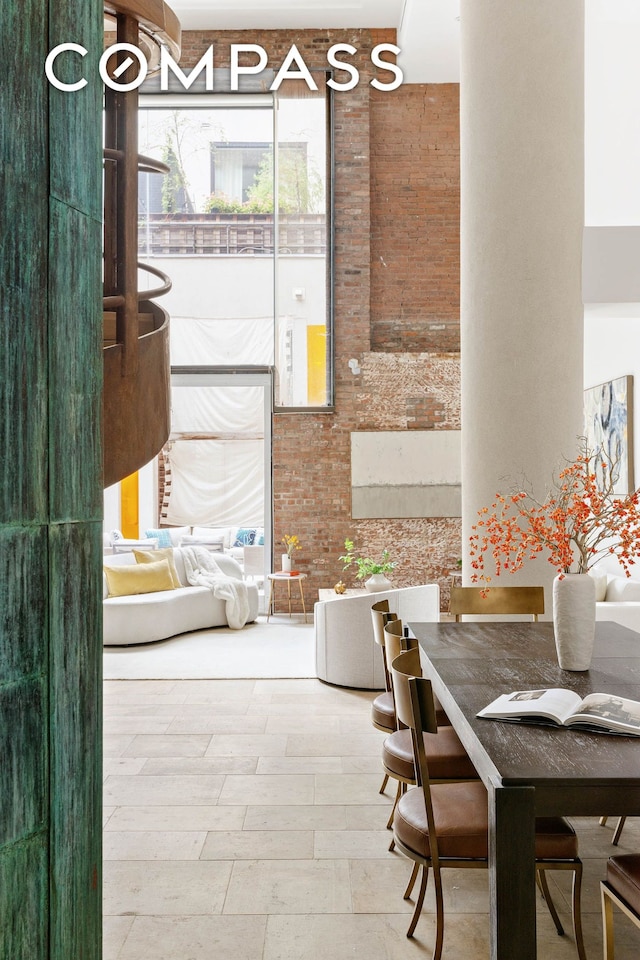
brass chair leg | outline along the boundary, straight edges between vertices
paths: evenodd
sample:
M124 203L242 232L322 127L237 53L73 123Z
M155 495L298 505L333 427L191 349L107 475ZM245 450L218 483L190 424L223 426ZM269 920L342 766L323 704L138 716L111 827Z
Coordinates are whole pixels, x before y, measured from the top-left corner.
M402 787L403 785L401 781L398 780L396 793L392 808L386 825L386 829L392 829L395 811L397 807L398 803L403 792Z
M434 877L436 904L436 940L433 953L433 960L440 960L442 954L444 930L444 901L441 875L439 870L434 870Z
M618 845L621 834L626 820L626 816L620 817L616 826L612 840L612 845Z
M379 794L383 794L387 785L389 778L390 777L386 774L385 774L383 779L382 784L379 790Z
M411 875L406 889L403 895L403 899L409 899L420 867L419 863L416 861L413 866Z
M602 918L604 945L604 960L614 960L614 936L613 913L613 904L608 894L605 886L601 881L601 896Z
M583 935L581 913L581 895L582 873L582 864L580 861L576 866L573 876L572 913L574 934L579 960L586 960L586 954Z
M599 820L599 825L603 826L607 824L608 817L606 814L605 816L601 816Z
M556 910L555 905L551 896L544 869L538 868L536 872L536 879L546 904L559 936L564 936L564 929Z
M427 884L429 869L427 865L424 865L422 869L422 875L420 887L414 911L406 936L410 938L412 937L420 915L422 910Z

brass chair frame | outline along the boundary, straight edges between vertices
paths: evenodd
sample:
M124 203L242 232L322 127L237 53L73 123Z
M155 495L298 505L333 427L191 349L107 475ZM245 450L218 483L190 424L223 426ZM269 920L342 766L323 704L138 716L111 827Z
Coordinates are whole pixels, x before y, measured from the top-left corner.
M380 646L382 655L385 684L385 694L393 696L391 680L384 648L385 644L384 628L387 623L397 619L397 615L389 611L389 602L387 598L372 604L371 611L374 641ZM394 721L391 727L381 725L372 720L373 726L384 733L391 733L397 729L397 721L394 710ZM388 783L389 777L385 772L379 793L383 794Z
M540 586L480 587L463 587L451 586L449 613L455 615L455 620L459 621L462 615L529 615L537 622L539 615L544 614L544 588Z
M620 816L618 819L612 838L612 845L618 845L623 828L626 820L626 816ZM603 826L607 823L608 818L607 814L599 819L599 824Z
M396 620L384 626L385 640L385 651L389 665L393 664L402 653L408 653L407 657L403 660L404 670L394 669L392 673L392 684L394 692L394 699L401 695L398 689L399 684L406 686L410 676L422 676L418 642L415 638L411 638L403 636L403 625L401 620ZM383 760L383 768L387 777L394 779L398 782L396 794L392 809L387 822L387 829L391 829L396 808L400 798L407 788L417 783L416 777L410 778L403 777L386 767ZM431 781L440 783L449 782L459 782L461 778L445 778ZM407 727L398 717L398 729ZM441 729L437 716L436 708L436 720L438 729ZM390 847L392 851L394 844L393 840Z
M416 851L405 846L396 836L395 840L398 850L415 863L403 899L410 898L420 867L423 872L412 918L406 936L412 938L422 910L430 867L433 871L436 900L436 937L433 953L433 960L441 960L444 930L444 908L441 870L447 867L477 869L488 869L488 859L466 859L440 857L438 850L438 839L430 791L430 782L423 734L435 732L437 728L431 682L424 678L410 676L407 682L408 697L399 691L397 703L398 718L405 722L409 721L414 738L415 756L419 785L416 789L423 789L428 829L430 857L420 856ZM564 931L551 897L544 871L554 869L573 871L572 909L574 933L579 960L586 960L581 921L580 902L582 875L582 862L578 858L569 860L536 860L536 878L538 886L547 905L559 935L563 935ZM403 673L410 664L409 657L406 653L396 659L392 666L393 676L398 671Z
M640 928L640 915L625 902L607 880L600 881L603 933L603 952L604 960L614 960L614 929L613 908L614 904L626 916L632 921L636 927Z

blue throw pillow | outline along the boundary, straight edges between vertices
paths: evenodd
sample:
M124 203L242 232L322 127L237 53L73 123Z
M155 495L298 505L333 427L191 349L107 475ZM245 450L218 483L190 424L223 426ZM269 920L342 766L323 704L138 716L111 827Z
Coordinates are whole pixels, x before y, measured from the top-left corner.
M255 528L241 528L237 531L233 546L237 547L249 546L254 544L256 532Z
M255 537L254 541L254 545L264 545L264 530L261 528L257 528Z
M148 538L158 538L158 548L164 548L173 546L168 529L150 529L145 531L145 536Z

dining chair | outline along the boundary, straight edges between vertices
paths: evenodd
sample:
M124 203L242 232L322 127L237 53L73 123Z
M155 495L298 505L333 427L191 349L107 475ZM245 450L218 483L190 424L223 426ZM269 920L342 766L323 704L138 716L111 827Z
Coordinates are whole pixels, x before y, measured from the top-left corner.
M381 648L385 686L385 691L375 697L371 705L371 719L374 727L385 733L392 733L398 728L390 676L384 649L385 638L384 633L384 627L387 622L397 619L397 615L390 612L388 599L383 599L374 603L371 608L371 612L374 642ZM389 778L385 772L379 792L381 795L385 791Z
M543 586L475 587L463 587L451 586L449 613L455 615L455 620L459 622L462 615L531 615L535 622L544 611L544 590Z
M614 960L614 938L613 905L617 906L636 926L640 928L640 854L629 854L609 858L606 868L606 879L600 882L602 908L604 960Z
M437 733L425 735L425 746L432 782L447 782L479 778L477 772L452 726L443 722L436 709ZM386 776L397 781L396 795L386 828L391 829L397 804L409 785L416 785L414 754L411 730L399 720L397 730L386 738L382 747L382 764ZM397 684L406 685L410 676L422 676L422 671L417 639L404 636L402 621L396 620L385 625L385 652L391 665L401 653L407 652L403 671L395 670L392 679L395 699Z
M422 910L430 868L433 872L436 906L436 931L433 960L441 960L444 929L444 905L441 870L448 867L488 869L488 801L486 788L480 780L449 783L431 783L424 734L434 734L437 728L430 680L420 677L409 677L405 686L397 685L397 714L412 730L418 785L410 789L401 797L396 809L393 828L397 849L415 863L403 898L410 898L419 871L422 867L421 882L407 936L412 937ZM573 927L579 960L586 960L581 923L580 900L582 870L575 831L564 818L537 818L535 839L536 881L560 936L564 931L551 897L545 874L545 870L569 870L573 872ZM392 663L392 676L408 672L410 651L401 655Z
M620 816L618 819L612 838L612 845L618 845L623 828L626 820L626 816ZM599 824L603 826L607 823L608 818L607 814L599 819Z

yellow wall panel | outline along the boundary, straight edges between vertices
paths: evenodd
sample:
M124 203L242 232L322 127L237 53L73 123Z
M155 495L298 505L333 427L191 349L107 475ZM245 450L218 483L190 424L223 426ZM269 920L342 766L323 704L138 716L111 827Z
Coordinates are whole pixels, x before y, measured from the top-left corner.
M311 325L307 327L307 374L308 378L307 389L308 403L313 406L324 406L327 401L327 383L326 368L327 346L327 331L325 325Z

